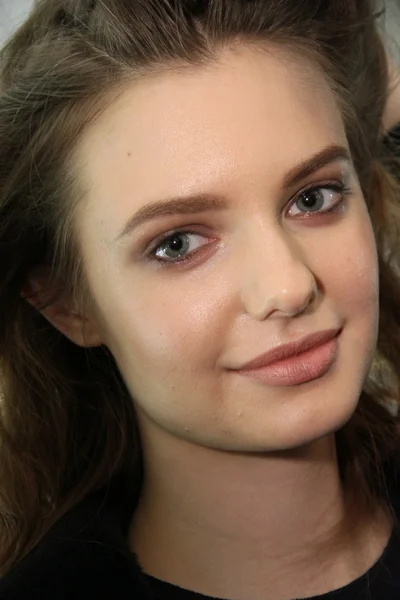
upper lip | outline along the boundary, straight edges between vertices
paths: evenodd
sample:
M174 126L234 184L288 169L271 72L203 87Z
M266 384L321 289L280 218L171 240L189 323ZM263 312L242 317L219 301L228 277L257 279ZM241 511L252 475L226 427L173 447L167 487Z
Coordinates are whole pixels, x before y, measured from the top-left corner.
M240 367L236 370L254 370L294 356L302 353L313 348L323 344L337 336L340 330L336 329L327 330L316 332L306 336L297 341L278 346L260 355L254 359Z

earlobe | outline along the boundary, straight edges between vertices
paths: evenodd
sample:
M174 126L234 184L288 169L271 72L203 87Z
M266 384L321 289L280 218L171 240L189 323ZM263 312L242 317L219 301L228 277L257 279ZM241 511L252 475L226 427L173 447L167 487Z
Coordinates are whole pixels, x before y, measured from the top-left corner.
M21 290L21 295L24 299L28 303L37 310L59 331L71 341L76 344L83 347L90 347L99 346L103 343L100 335L100 331L95 318L85 314L78 310L78 309L69 298L65 298L61 289L48 285L49 279L42 273L39 275L30 276Z
M58 330L72 342L82 347L93 347L102 345L102 341L96 325L89 317L69 308L68 306L63 306L62 303L57 302L41 311L42 315Z

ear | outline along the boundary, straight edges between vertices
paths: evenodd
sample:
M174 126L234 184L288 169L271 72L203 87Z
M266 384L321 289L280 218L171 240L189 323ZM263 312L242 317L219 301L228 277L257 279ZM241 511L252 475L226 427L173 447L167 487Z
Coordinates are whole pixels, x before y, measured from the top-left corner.
M71 341L76 344L83 347L93 347L102 345L102 341L100 333L100 328L94 315L90 315L82 312L74 303L70 298L65 297L60 286L56 287L50 281L49 273L42 269L29 275L21 291L21 295L24 299L27 302L37 310L59 331Z

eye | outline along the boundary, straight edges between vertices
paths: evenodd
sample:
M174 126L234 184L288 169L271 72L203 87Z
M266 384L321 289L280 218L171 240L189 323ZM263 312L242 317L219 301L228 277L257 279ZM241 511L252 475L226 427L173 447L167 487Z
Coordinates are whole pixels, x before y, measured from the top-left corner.
M153 249L151 253L155 258L161 262L179 262L185 260L190 255L195 252L198 248L207 243L207 241L204 236L192 232L184 231L177 231L167 236Z
M338 183L334 183L321 186L315 186L302 191L296 198L292 204L288 212L288 216L295 216L316 213L328 213L340 208L343 205L344 197L350 191L344 184Z

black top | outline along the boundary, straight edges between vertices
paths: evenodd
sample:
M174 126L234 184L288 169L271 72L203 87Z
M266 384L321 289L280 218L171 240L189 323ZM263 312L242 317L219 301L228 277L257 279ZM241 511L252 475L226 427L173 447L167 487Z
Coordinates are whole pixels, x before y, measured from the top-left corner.
M151 600L155 599L170 600L211 600L204 595L182 589L144 574L135 557L130 551L127 543L130 515L121 502L121 491L108 488L89 496L80 504L59 520L39 545L0 581L0 600L111 600ZM315 597L312 600L400 600L400 534L397 526L395 526L388 544L381 557L366 574L341 589ZM396 516L400 517L400 480L392 468L387 477L391 502Z
M120 487L110 487L89 496L80 504L59 520L38 546L0 581L0 600L210 600L215 600L192 591L184 590L173 585L156 579L143 573L134 555L130 552L127 541L132 508ZM364 575L343 588L315 597L311 600L400 600L400 526L396 525L386 548L377 563ZM400 522L400 481L397 476L397 464L394 471L390 466L387 472L387 481L390 492L390 498L396 517ZM400 155L400 125L384 140L390 153Z
M385 144L396 156L400 156L400 124L399 124L389 131L387 136L383 139Z

